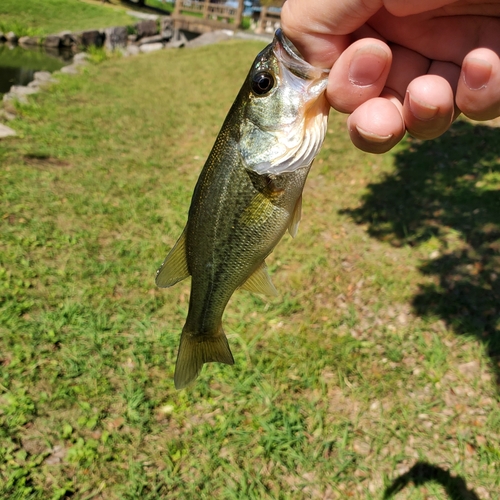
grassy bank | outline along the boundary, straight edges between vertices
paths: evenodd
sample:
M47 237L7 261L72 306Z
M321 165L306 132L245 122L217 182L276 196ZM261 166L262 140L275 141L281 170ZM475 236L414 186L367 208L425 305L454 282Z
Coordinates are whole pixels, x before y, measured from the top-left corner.
M0 31L6 32L13 30L18 36L31 35L44 35L58 33L64 30L75 31L87 29L98 29L117 25L121 26L135 24L137 20L126 14L126 9L119 6L81 0L45 0L41 1L35 0L1 0L0 5Z
M146 2L146 6L148 7L152 7L165 12L168 13L172 13L174 10L174 2L167 2L160 0L147 0ZM117 1L119 0L114 0Z
M142 499L173 498L272 499L331 498L419 500L495 499L500 490L499 329L500 172L498 130L461 122L447 135L434 142L405 141L394 153L376 157L356 151L347 140L344 117L333 113L324 147L314 166L304 194L303 220L296 240L285 237L268 262L281 297L269 301L242 291L234 294L223 319L236 362L235 367L208 365L193 388L176 393L172 381L178 338L187 312L189 283L163 291L154 286L154 272L183 229L193 187L218 130L260 44L234 42L192 50L168 51L133 58L109 60L77 77L59 76L60 83L22 108L22 119L10 123L20 136L0 142L1 183L0 304L0 498L70 498Z

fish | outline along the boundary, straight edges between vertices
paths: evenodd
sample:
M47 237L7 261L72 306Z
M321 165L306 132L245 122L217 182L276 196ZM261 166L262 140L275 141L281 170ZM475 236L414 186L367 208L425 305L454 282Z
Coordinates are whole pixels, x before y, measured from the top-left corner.
M301 217L302 193L307 176L326 135L329 107L325 95L328 71L308 64L282 30L278 28L271 43L258 54L222 126L195 186L185 228L157 272L156 285L162 288L170 287L191 276L191 287L188 313L181 335L174 376L175 389L182 389L194 382L205 363L218 362L233 365L234 359L222 326L223 311L237 288L272 296L278 295L268 273L265 261L288 229L292 238L296 235Z

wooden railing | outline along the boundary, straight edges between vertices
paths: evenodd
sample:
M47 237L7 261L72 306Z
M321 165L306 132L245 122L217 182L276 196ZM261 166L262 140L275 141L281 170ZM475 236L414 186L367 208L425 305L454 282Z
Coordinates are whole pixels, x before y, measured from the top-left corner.
M280 12L273 10L269 11L268 7L262 7L259 18L257 27L256 32L261 33L274 33L276 29L280 27Z
M238 7L236 8L222 4L212 3L208 0L201 1L199 0L177 0L175 6L174 15L178 16L184 14L193 15L203 19L219 21L233 24L237 27L241 26L243 9L243 0L238 0Z

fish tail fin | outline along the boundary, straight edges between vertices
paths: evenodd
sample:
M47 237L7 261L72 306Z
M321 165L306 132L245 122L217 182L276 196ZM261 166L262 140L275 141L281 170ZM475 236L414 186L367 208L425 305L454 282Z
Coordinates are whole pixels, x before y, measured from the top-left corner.
M183 389L194 381L198 376L202 368L203 364L210 362L220 362L230 365L234 365L234 360L227 340L221 325L216 335L211 335L195 336L188 332L184 329L181 336L174 377L175 386L177 390Z

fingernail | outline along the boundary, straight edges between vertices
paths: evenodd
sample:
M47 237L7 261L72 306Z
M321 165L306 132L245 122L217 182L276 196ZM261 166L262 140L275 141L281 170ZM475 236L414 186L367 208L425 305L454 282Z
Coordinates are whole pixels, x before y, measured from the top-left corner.
M419 99L413 96L407 91L409 107L412 113L416 118L422 121L426 121L430 120L436 116L439 110L438 106L433 106L425 103Z
M384 136L376 134L372 132L370 132L358 126L355 126L356 129L360 136L362 137L369 142L376 143L382 143L386 142L393 137L393 134L386 135Z
M388 54L377 45L368 45L357 50L354 55L349 67L349 78L350 82L358 86L367 86L376 82L382 74L386 66L388 58Z
M492 65L487 61L471 57L466 59L462 68L462 72L465 84L472 90L479 90L486 87L491 76L492 69Z

